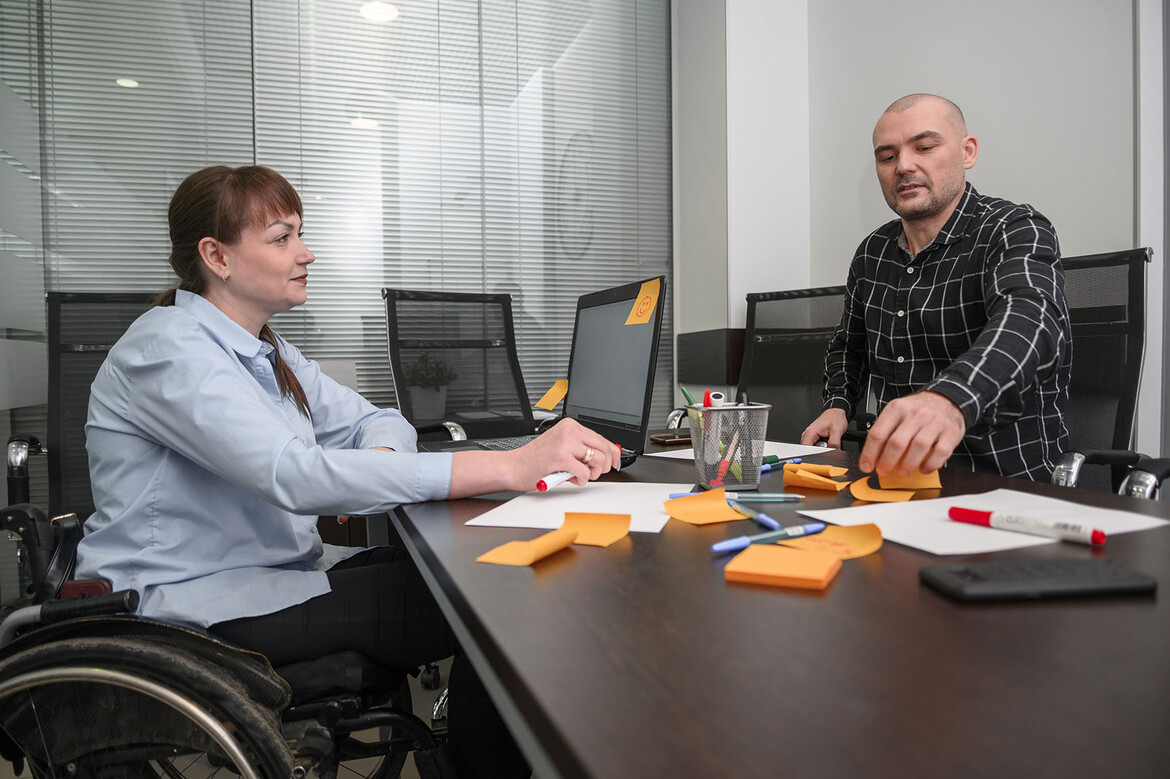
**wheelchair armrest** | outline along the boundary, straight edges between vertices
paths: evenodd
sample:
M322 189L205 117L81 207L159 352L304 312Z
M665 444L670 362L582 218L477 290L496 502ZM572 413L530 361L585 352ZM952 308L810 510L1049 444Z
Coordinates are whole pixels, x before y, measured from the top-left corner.
M108 579L90 579L65 581L61 586L59 596L61 600L68 600L112 593L112 586Z
M124 590L118 592L92 596L68 601L59 601L55 600L20 608L6 615L0 625L0 647L4 647L13 640L22 628L34 625L47 625L78 617L108 616L136 612L139 602L139 594L133 590Z
M51 624L78 617L108 616L135 612L139 604L139 593L134 590L122 590L120 591L77 598L70 600L52 600L41 604L41 624Z

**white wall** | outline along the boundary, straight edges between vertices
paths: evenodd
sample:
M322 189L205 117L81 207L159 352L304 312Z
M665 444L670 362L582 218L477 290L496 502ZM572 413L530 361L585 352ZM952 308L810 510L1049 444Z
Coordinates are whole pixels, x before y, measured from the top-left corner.
M676 333L727 328L727 227L728 205L727 180L727 64L724 3L705 0L676 0L672 5L672 45L674 228L675 278L687 281L675 284Z
M873 167L871 136L875 120L892 100L912 92L934 92L952 99L964 110L969 132L980 139L979 161L967 177L983 193L1034 205L1055 224L1065 255L1083 254L1132 246L1134 223L1134 89L1132 0L1026 0L984 0L978 4L895 0L873 3L856 1L813 4L809 18L811 117L813 283L840 283L858 243L867 232L894 217L880 195Z
M727 4L727 183L728 327L742 327L746 313L746 293L760 291L810 287L810 202L808 198L810 170L809 62L808 7L806 0L730 0Z

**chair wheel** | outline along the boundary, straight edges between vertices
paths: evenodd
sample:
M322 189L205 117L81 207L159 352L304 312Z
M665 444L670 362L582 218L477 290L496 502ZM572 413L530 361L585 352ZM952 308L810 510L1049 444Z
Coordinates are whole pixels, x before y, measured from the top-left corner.
M420 674L420 683L423 689L431 690L435 690L439 688L441 684L441 672L439 668L436 664L428 664Z

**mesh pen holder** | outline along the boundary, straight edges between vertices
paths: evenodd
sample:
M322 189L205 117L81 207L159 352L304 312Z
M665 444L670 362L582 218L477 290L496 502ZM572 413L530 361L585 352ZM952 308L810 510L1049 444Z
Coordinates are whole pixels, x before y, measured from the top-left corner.
M704 487L755 488L759 483L770 404L753 404L717 407L687 407L698 480Z

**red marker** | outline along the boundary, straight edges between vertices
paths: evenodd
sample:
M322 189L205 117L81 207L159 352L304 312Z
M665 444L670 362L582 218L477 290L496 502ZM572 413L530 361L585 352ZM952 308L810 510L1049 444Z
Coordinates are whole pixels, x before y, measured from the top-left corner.
M537 482L537 491L544 492L572 478L572 473L565 471L561 471L550 474Z
M1098 545L1105 545L1106 535L1103 531L1084 525L958 507L951 507L948 513L950 519L966 523L1087 544Z

